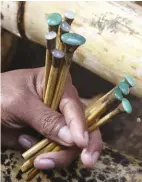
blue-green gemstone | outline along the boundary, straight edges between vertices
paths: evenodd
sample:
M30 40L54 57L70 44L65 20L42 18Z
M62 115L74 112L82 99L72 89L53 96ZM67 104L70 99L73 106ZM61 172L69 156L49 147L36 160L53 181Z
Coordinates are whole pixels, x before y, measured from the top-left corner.
M66 33L62 35L61 38L62 42L65 42L63 43L68 44L74 46L79 46L85 43L86 41L86 39L82 36L78 34L74 33Z
M136 84L132 76L128 75L125 75L124 77L126 82L131 86L133 87L137 85Z
M122 101L122 105L125 112L130 113L132 112L132 107L130 103L127 99L123 98Z
M119 88L124 95L128 95L129 93L129 86L127 82L125 81L120 81L118 85Z
M51 26L56 26L60 24L62 20L62 18L60 14L58 13L51 13L53 14L49 14L47 18L47 24Z
M123 97L122 93L121 92L120 87L119 89L118 87L114 89L114 94L116 98L117 99L121 101L122 101Z

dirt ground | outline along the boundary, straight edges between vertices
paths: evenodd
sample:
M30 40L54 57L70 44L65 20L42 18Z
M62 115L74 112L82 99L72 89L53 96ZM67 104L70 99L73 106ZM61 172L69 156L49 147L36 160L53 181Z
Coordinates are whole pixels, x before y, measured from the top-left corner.
M133 107L133 112L131 115L123 114L118 116L113 119L111 123L104 125L101 129L103 140L115 148L116 148L129 154L134 156L139 159L142 160L142 98L137 98L133 96L130 96L130 101ZM71 72L73 80L73 83L76 87L79 93L80 97L89 99L96 95L101 93L105 93L110 90L113 86L113 85L94 74L79 66L74 63L73 64L71 68ZM10 69L28 68L32 68L42 66L44 65L45 53L45 49L42 47L36 44L32 43L28 41L23 41L19 40L19 43L17 48L17 52L13 60L13 64L12 64Z

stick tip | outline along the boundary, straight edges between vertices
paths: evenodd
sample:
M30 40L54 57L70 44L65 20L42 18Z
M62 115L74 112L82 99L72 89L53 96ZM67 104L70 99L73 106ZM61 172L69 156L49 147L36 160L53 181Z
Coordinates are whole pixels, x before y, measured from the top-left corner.
M56 32L52 31L49 32L45 34L45 38L46 40L50 40L55 39L57 35Z
M74 46L79 46L85 43L86 41L86 39L82 36L78 34L74 33L66 33L62 35L61 38L62 42L69 45Z
M53 14L49 14L47 18L47 24L51 26L56 26L60 24L62 20L62 18L60 14L58 13L51 13Z
M69 32L71 28L71 26L65 21L63 21L60 26L61 30L64 32Z
M124 77L126 82L132 87L135 87L136 85L136 84L133 77L130 75L125 75Z
M65 55L63 51L58 49L53 49L52 52L53 57L59 58L60 59L64 57Z
M75 17L75 13L72 11L69 10L65 11L65 12L64 16L69 19L73 20Z
M125 112L130 114L131 112L132 114L132 107L129 101L125 98L123 98L122 101L122 105Z

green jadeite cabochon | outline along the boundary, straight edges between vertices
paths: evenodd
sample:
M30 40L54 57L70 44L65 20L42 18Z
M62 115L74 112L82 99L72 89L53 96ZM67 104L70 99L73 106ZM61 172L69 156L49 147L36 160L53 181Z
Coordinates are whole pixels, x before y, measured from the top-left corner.
M86 41L86 39L82 36L78 34L74 33L66 33L61 36L61 40L65 43L73 46L78 46L84 44Z
M120 89L118 87L114 89L114 94L116 98L117 99L121 101L122 101L123 97L123 96Z
M123 98L122 101L122 105L125 112L130 113L132 112L132 107L130 103L127 99Z
M125 75L124 77L127 82L130 86L134 87L136 84L132 76L128 75Z
M125 81L120 81L118 85L119 88L124 95L128 95L129 93L129 86L127 82Z
M60 14L58 13L51 13L53 14L49 14L47 18L47 24L51 26L55 26L60 24L62 20L62 18Z

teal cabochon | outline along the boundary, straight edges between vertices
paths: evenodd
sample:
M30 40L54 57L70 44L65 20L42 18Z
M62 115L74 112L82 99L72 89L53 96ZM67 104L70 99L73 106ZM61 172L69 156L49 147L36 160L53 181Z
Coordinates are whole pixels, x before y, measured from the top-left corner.
M122 101L122 105L125 112L130 113L132 112L132 107L129 101L125 98L123 98Z
M60 14L58 13L51 13L53 14L49 14L47 18L47 24L51 26L55 26L59 25L62 21L62 18Z
M125 75L124 77L126 82L131 86L134 87L136 86L136 84L132 76L130 75Z
M82 36L78 34L74 33L66 33L61 36L61 40L65 43L73 46L79 46L85 43L86 41L86 39Z
M124 95L128 95L129 93L129 86L127 82L125 81L120 81L118 85L119 88Z
M117 88L114 88L114 94L116 98L117 99L121 101L122 101L123 97L122 93L119 87L115 87Z

